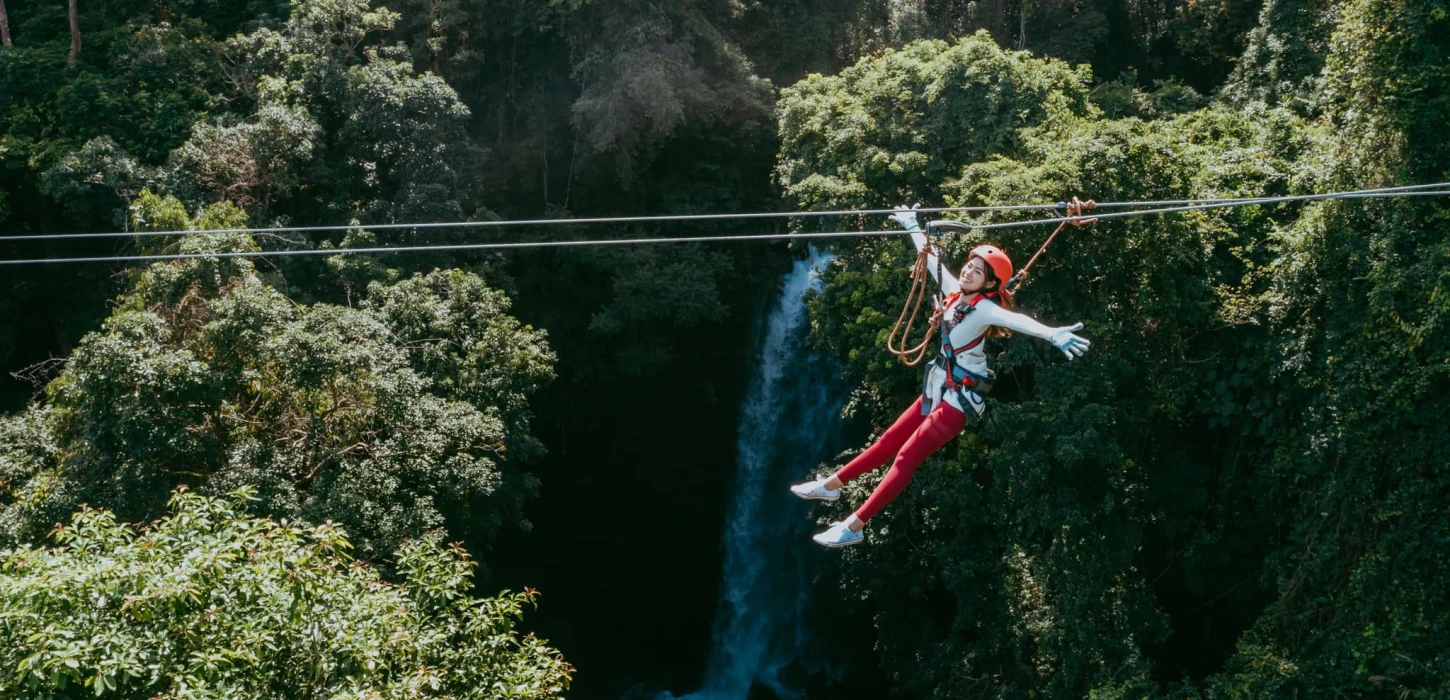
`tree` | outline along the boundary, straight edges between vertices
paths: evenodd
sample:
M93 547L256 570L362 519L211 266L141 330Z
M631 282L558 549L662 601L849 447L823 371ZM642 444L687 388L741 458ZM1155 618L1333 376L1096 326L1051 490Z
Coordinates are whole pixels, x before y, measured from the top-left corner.
M1316 109L1314 102L1319 92L1319 82L1329 48L1330 37L1337 24L1340 4L1324 0L1267 0L1263 5L1258 24L1249 31L1245 39L1246 49L1222 90L1222 97L1239 105L1257 100L1271 105L1284 104L1306 114Z
M142 190L160 179L156 170L142 165L108 136L101 136L89 141L79 149L63 157L45 174L41 184L41 190L64 204L65 210L82 219L110 208L111 220L120 225L125 225L132 205Z
M974 432L921 471L909 494L880 517L877 546L847 551L840 576L842 594L870 607L883 660L904 695L965 696L1036 693L1096 697L1189 696L1444 694L1450 629L1450 540L1442 516L1450 442L1438 420L1446 411L1445 327L1445 206L1435 199L1275 206L1133 221L1104 221L1060 239L1019 300L1043 319L1084 320L1095 345L1087 363L1052 362L1049 349L1015 339L994 348L998 396ZM1270 2L1234 82L1205 110L1139 110L1156 119L1101 119L1091 110L1003 128L997 146L955 161L930 150L933 131L915 128L897 141L877 136L905 122L888 74L870 61L853 69L885 80L815 79L787 91L782 124L806 126L807 140L784 145L781 171L788 190L800 203L888 204L920 193L900 183L918 171L945 170L939 200L952 205L1022 204L1081 194L1114 201L1265 195L1441 181L1450 168L1443 130L1445 63L1445 13L1433 3L1361 1L1347 4ZM845 377L863 384L861 407L880 420L908 400L919 378L881 352L890 309L901 302L910 255L897 241L845 245L811 311L816 339L840 360ZM1043 234L1019 228L947 241L949 262L984 240L1030 252ZM911 580L910 591L887 602L873 594ZM959 150L982 147L961 127ZM1280 45L1286 34L1305 38L1303 46ZM1037 105L1063 102L1051 93L1034 97Z
M508 316L509 300L468 273L436 272L387 286L377 283L357 309L326 304L298 305L267 284L245 258L199 258L148 267L100 331L86 337L47 391L47 400L19 416L0 420L0 478L5 484L0 522L8 539L32 540L81 502L108 508L131 520L154 518L171 489L183 483L206 493L223 493L242 485L255 485L264 513L319 522L330 519L347 525L365 558L380 558L405 539L446 525L454 535L480 545L505 523L523 523L520 506L536 485L518 463L542 450L528 434L527 396L551 377L552 356L542 334ZM136 208L141 225L165 229L234 228L245 222L236 207L215 204L193 223L176 200L143 193ZM176 249L196 253L257 250L249 236L200 234L182 238Z
M346 213L367 222L450 220L487 215L478 202L478 167L483 151L471 145L463 128L470 113L455 91L437 75L415 73L406 46L363 47L365 42L392 30L399 14L359 0L310 0L293 4L287 22L278 30L265 28L227 40L224 50L232 84L239 88L241 104L255 108L194 126L191 139L171 155L169 166L180 195L193 204L230 199L261 216L300 211L313 218Z
M69 0L68 9L70 32L70 52L68 58L68 65L73 66L77 63L80 46L80 37L77 4L77 0Z
M1445 517L1445 495L1450 492L1450 442L1442 419L1450 409L1450 353L1441 339L1450 336L1450 302L1444 294L1450 250L1444 227L1450 209L1441 198L1404 198L1371 203L1326 202L1314 205L1281 233L1282 256L1274 267L1274 321L1283 339L1279 369L1283 399L1297 420L1275 443L1272 489L1283 502L1288 523L1262 577L1274 585L1274 596L1209 689L1225 696L1252 687L1278 695L1321 693L1438 697L1450 692L1450 599L1450 524ZM1450 170L1450 146L1442 120L1450 101L1436 86L1450 79L1450 69L1441 57L1450 49L1450 20L1438 2L1356 0L1338 4L1316 99L1328 134L1309 160L1318 188L1337 189L1442 181Z
M913 581L913 594L880 606L878 630L883 661L902 687L946 696L1037 693L1072 697L1117 685L1133 696L1154 688L1155 674L1177 675L1182 663L1162 650L1177 628L1193 622L1176 616L1210 600L1220 605L1217 630L1246 627L1262 594L1251 584L1270 543L1259 537L1273 509L1262 484L1236 475L1236 466L1264 459L1264 432L1283 419L1267 380L1272 346L1262 334L1264 279L1244 272L1266 262L1260 242L1275 230L1265 213L1239 210L1186 219L1106 221L1060 237L1021 295L1022 310L1050 323L1083 320L1094 343L1090 361L1065 363L1037 340L1016 338L988 345L998 387L983 421L918 472L910 493L877 518L878 545L850 552L842 568L842 589L862 601L904 575ZM1199 112L1159 122L1074 120L1025 133L1017 158L996 157L969 165L947 188L946 204L1003 205L1055 200L1084 190L1104 199L1215 197L1281 192L1294 161L1309 145L1305 126L1285 112L1262 113L1249 123L1229 112ZM911 252L897 239L847 248L812 310L817 339L840 360L846 378L863 383L863 409L882 420L911 400L921 377L881 351L893 307L900 305ZM958 265L971 246L987 242L1030 253L1047 232L1027 228L949 238L947 265ZM1180 571L1196 584L1187 592L1171 587ZM1243 151L1262 155L1250 163L1237 159Z
M283 100L264 98L255 115L240 123L228 118L194 124L190 139L171 153L168 165L172 189L190 201L230 201L246 210L261 213L269 212L279 199L294 194L301 184L302 174L320 147L321 127L306 110L285 104Z
M755 76L751 63L720 30L708 3L686 2L645 3L633 1L621 3L584 3L566 19L568 33L579 48L573 68L581 92L571 108L575 127L581 131L591 152L611 157L621 178L631 181L637 170L636 161L649 162L674 135L718 126L732 129L751 124L766 116L771 99L769 83Z
M57 546L0 550L0 598L7 602L0 616L0 689L6 696L160 698L237 697L262 698L559 698L568 687L572 670L557 651L531 635L520 637L514 626L537 597L532 591L479 599L471 596L473 562L458 545L444 546L436 533L409 540L395 552L396 582L385 581L374 568L352 560L345 529L330 523L311 526L246 516L243 509L253 493L243 488L222 500L180 490L170 497L166 515L143 528L124 525L109 511L82 509L53 534Z
M1272 245L1280 222L1297 210L1230 210L1189 217L1105 221L1061 237L1020 298L1024 310L1050 323L1083 320L1095 345L1087 362L1064 363L1038 341L1014 339L988 346L1000 379L984 421L919 472L911 490L872 527L879 545L848 551L839 576L844 597L871 610L883 664L904 696L962 697L1024 694L1134 696L1158 693L1160 680L1209 673L1230 654L1229 645L1262 611L1267 586L1258 576L1275 546L1273 516L1283 502L1264 469L1279 431L1297 425L1294 409L1276 402L1275 365L1281 351L1270 317ZM804 125L808 138L784 142L781 171L785 185L801 204L877 205L923 198L955 206L1024 204L1083 194L1110 201L1279 194L1294 191L1301 162L1318 144L1319 132L1287 110L1258 110L1249 121L1233 110L1209 109L1152 120L1100 120L1095 109L1077 106L1091 76L1059 81L1063 67L1009 52L967 51L1014 70L977 71L953 53L908 47L901 54L934 58L914 64L888 54L829 79L810 78L783 98L783 126ZM902 302L911 253L897 238L845 244L812 308L813 336L836 357L847 380L862 383L858 407L880 421L894 415L919 387L920 376L881 351L893 308ZM947 265L959 265L970 247L988 241L1028 254L1046 233L1028 227L948 238ZM1002 88L968 101L973 110L917 107L917 99L968 94L999 75ZM887 601L874 594L906 578L910 590ZM1006 220L1005 214L973 216L974 220ZM1213 610L1211 632L1200 614Z
M918 42L847 69L837 76L810 76L782 92L778 112L782 144L776 175L787 196L802 206L870 205L938 197L943 183L969 163L1013 150L1020 140L1018 129L1092 113L1086 94L1092 78L1086 68L1073 69L1058 60L1034 58L1024 53L1003 51L983 31L952 44L939 41Z
M8 17L3 0L0 0L0 46L9 47L13 45L10 35Z

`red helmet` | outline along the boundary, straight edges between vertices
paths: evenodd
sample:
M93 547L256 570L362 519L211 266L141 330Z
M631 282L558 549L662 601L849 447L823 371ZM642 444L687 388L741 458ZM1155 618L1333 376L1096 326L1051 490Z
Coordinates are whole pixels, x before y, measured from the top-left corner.
M1009 281L1013 274L1013 265L1006 253L994 245L981 245L971 250L968 260L974 257L981 257L999 282L999 289Z

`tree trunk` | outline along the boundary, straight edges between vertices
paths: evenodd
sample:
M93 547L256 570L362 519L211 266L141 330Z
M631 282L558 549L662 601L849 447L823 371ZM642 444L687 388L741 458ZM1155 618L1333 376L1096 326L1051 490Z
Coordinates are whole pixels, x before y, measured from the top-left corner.
M1019 25L1018 50L1025 50L1027 42L1027 14L1028 0L1022 0L1019 10Z
M74 66L78 59L78 54L80 46L80 36L78 22L77 0L69 0L69 16L71 36L71 44L68 65Z
M0 0L0 45L7 47L13 46L10 35L8 24L8 17L5 9L4 0Z

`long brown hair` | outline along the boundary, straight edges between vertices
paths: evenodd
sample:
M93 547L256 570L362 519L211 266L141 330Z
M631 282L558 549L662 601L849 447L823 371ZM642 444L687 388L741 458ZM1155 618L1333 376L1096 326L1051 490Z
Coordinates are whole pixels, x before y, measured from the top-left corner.
M984 265L985 275L989 283L995 282L996 286L989 292L983 292L987 299L992 300L1005 310L1011 310L1015 304L1014 296L1004 288L1006 282L998 279L990 265ZM986 332L986 337L993 338L1006 338L1011 336L1010 330L999 326L993 326Z

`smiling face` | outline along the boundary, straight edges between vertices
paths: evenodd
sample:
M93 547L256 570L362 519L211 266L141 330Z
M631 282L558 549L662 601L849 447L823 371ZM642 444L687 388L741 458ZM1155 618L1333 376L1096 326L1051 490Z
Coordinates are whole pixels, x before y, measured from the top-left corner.
M989 291L997 286L996 280L991 277L985 261L980 257L972 257L962 269L959 279L959 284L962 291L971 293Z

